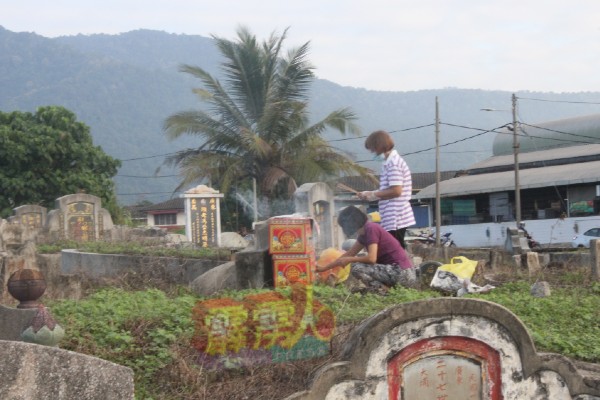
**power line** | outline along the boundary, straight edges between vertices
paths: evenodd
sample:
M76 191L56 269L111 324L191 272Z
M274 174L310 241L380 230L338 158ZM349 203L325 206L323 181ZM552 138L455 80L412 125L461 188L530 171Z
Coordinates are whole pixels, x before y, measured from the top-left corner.
M482 132L468 137L451 142L440 145L439 147L444 147L448 146L478 137L490 132L494 132L498 129L505 128L506 124L496 128L489 130L483 130L483 129L464 126L440 122L440 124L445 125L467 129L477 130ZM430 148L409 153L401 154L404 156L416 154L436 149L434 147L430 147Z
M168 153L150 156L142 157L127 159L119 160L123 162L128 161L134 161L138 160L154 158L167 156L175 154L177 154L177 152L170 152L172 153Z
M578 137L586 138L595 140L599 140L599 138L597 137L590 136L566 132L552 129L528 124L521 122L521 125L529 126L530 127L545 130L552 132L568 135Z
M144 176L126 175L116 175L116 177L136 178L166 178L177 177L180 175L172 175L154 176Z
M600 105L600 102L594 102L576 101L556 100L543 99L531 98L522 97L518 97L519 100L528 100L532 101L549 102L561 103L580 104L585 104Z
M428 125L423 125L419 126L389 131L386 131L391 134L394 133L404 132L423 128L428 127L434 126L434 124L426 124ZM337 142L342 141L359 139L367 137L369 135L361 135L359 136L328 140L328 142Z

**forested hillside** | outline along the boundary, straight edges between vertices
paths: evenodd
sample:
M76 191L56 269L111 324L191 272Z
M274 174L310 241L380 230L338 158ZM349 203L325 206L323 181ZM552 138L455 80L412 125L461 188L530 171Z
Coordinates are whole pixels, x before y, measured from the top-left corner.
M202 106L190 90L199 83L178 71L179 65L185 63L199 66L215 74L218 70L218 54L210 38L145 30L134 31L118 35L80 35L50 39L31 33L16 33L0 28L0 110L6 112L15 110L30 111L45 105L60 105L74 112L79 120L90 126L95 145L100 145L109 155L124 161L116 179L117 192L121 204L131 204L144 200L156 202L168 199L177 185L176 171L162 168L158 177L153 176L167 154L200 144L192 138L184 138L168 142L162 131L163 120L172 113ZM392 131L399 149L415 172L434 171L434 150L423 151L435 146L434 126L417 129L412 128L435 123L435 97L439 97L442 144L461 140L508 123L512 120L510 92L450 88L408 92L386 92L339 86L332 82L317 79L313 85L311 109L315 120L338 108L351 107L357 114L364 135L376 129ZM600 106L576 102L600 102L600 93L539 93L523 91L516 93L519 97L519 120L531 123L600 112ZM486 133L441 149L441 169L460 169L489 156L494 134ZM371 158L363 148L364 138L343 139L337 134L327 133L330 144L352 153L361 162ZM531 99L561 100L573 103L545 102ZM484 112L480 108L493 108L506 111ZM285 42L290 45L300 45L291 37ZM367 166L376 167L375 163L368 162Z

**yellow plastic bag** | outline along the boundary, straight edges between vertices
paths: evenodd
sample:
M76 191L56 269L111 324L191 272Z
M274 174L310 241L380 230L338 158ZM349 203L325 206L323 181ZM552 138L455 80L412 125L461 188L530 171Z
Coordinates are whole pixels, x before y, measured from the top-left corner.
M349 277L350 273L351 265L347 264L346 266L342 267L336 267L328 271L318 273L319 280L322 282L326 282L332 278L334 283L340 283L344 281ZM321 267L326 265L340 257L344 252L340 250L331 247L322 251L317 261L317 266Z
M437 269L439 270L451 272L461 279L471 279L474 273L477 266L478 262L474 260L471 260L463 256L454 257L450 260L450 264L444 264Z

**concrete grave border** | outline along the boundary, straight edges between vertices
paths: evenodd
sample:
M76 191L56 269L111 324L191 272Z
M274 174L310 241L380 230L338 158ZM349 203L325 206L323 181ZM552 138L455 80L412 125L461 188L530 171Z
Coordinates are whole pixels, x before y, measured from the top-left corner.
M421 321L426 324L437 317L436 323L451 321L460 318L475 318L488 320L504 328L500 334L506 336L517 347L522 368L520 372L523 381L548 370L559 375L567 387L572 399L600 399L600 365L588 364L590 370L582 370L583 363L577 365L567 357L558 354L537 352L532 339L522 322L509 310L495 303L476 299L446 298L437 298L406 303L391 307L367 319L354 329L342 350L340 360L326 365L317 371L309 390L293 394L286 400L322 400L328 398L328 393L335 385L352 382L364 383L374 379L368 373L369 364L371 353L381 346L382 341L389 340L388 332L403 325ZM417 336L421 333L412 331L404 334ZM390 359L396 354L385 354L386 360ZM345 398L356 398L350 395Z
M2 361L0 365L0 398L7 400L11 399L98 400L117 399L121 400L134 399L134 378L132 369L102 359L53 347L15 341L6 341L0 340L0 353Z

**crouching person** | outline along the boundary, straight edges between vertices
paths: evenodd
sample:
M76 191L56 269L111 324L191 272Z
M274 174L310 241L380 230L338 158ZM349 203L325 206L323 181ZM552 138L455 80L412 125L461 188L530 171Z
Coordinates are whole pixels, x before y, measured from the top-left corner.
M345 208L339 213L338 222L346 236L351 237L357 234L356 241L351 248L334 261L322 267L317 267L317 272L323 272L338 266L351 265L351 274L365 285L367 291L384 293L391 287L398 285L413 287L417 286L416 272L408 255L395 238L378 224L370 221L365 213L353 205ZM365 248L367 253L358 254Z

